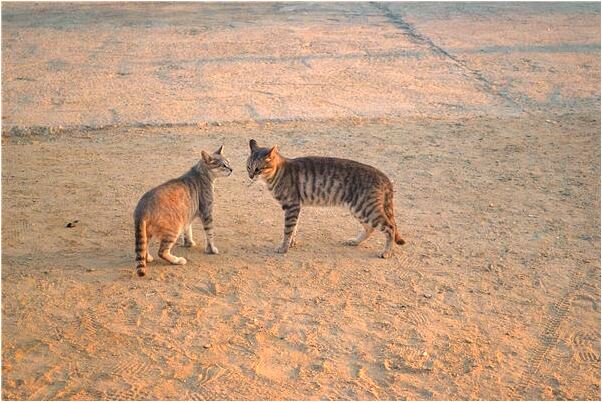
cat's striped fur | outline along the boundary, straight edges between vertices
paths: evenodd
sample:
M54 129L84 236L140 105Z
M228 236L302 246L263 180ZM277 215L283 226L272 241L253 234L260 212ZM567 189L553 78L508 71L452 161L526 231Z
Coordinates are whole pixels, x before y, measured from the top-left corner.
M380 256L386 259L392 255L392 242L402 245L404 241L398 233L394 215L393 187L387 176L376 168L352 160L324 157L305 157L289 159L280 155L275 146L270 149L257 146L256 140L250 140L251 153L247 161L247 168L250 179L260 177L264 180L275 199L279 201L284 211L285 221L283 243L278 247L277 252L286 253L289 247L294 244L300 210L303 205L326 206L346 206L363 225L363 230L354 238L347 241L347 245L358 245L369 237L376 228L386 235L385 247Z
M147 192L140 200L134 212L135 230L136 271L139 276L144 276L146 272L146 264L153 259L148 251L148 243L153 236L160 241L159 256L173 264L186 264L186 258L173 256L170 250L182 233L184 246L191 247L195 245L192 236L192 221L198 216L202 221L206 237L206 253L217 254L218 250L213 243L214 238L212 209L213 205L213 184L216 177L221 176L229 176L232 172L229 162L223 155L223 145L212 155L202 150L202 159L185 174L177 179L173 179Z

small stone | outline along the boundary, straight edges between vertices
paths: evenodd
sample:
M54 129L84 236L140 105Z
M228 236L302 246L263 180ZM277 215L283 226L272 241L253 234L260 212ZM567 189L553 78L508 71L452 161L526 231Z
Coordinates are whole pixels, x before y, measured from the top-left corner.
M473 343L471 342L473 341L469 338L465 338L465 342L469 344Z
M423 357L427 357L428 355L428 354L425 350L422 354Z
M87 267L86 272L92 272L96 270L92 268L88 268Z
M204 343L203 348L208 349L211 347L211 344L205 344Z
M494 204L493 203L489 203L489 207L494 207Z
M432 298L432 294L428 293L426 293L422 296L428 299Z

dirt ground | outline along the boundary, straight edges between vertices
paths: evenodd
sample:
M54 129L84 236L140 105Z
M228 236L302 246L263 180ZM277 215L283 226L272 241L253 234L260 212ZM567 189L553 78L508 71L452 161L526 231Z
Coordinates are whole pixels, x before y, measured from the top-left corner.
M600 5L595 3L444 3L94 4L2 3L2 399L230 400L235 399L569 399L598 400L600 396ZM376 258L385 240L377 235L356 249L341 244L361 228L344 209L302 209L297 246L284 255L273 253L282 233L283 214L264 186L249 181L244 166L250 137L262 144L278 144L284 156L324 155L350 158L377 166L394 181L398 225L406 242L389 261ZM216 183L215 228L219 255L205 255L200 247L175 249L189 264L175 267L156 259L144 279L134 276L133 208L146 190L186 171L206 151L224 144L235 174ZM193 233L202 246L203 233L198 222Z

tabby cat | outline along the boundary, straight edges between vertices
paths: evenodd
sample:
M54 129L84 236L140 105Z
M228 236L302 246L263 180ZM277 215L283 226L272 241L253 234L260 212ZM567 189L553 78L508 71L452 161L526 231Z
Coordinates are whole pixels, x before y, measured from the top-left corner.
M191 247L196 245L192 237L192 222L198 215L203 224L207 242L205 252L211 254L218 254L218 250L213 243L214 238L212 210L213 204L213 185L217 176L229 176L232 172L229 162L223 155L223 145L213 155L202 150L202 158L185 174L177 179L173 179L147 192L140 200L134 212L137 272L138 276L145 276L147 262L151 262L153 258L148 252L148 241L154 236L160 241L159 256L171 263L181 265L186 263L186 259L172 255L170 250L182 233L184 247Z
M394 215L393 186L385 174L373 167L351 160L326 157L304 157L293 159L285 158L278 153L276 146L269 149L261 147L252 139L249 144L251 153L247 161L247 170L251 180L260 177L264 180L275 199L279 201L284 211L285 224L283 241L276 251L280 253L286 253L290 246L294 245L298 219L302 205L327 206L344 206L350 209L351 213L363 224L363 229L356 237L348 240L345 244L355 246L366 240L377 228L386 235L386 243L380 257L387 258L392 255L392 241L400 245L405 243L398 233Z

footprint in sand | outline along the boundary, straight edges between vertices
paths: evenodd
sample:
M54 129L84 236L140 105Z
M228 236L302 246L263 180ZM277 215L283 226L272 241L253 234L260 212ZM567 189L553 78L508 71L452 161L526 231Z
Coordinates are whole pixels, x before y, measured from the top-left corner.
M157 377L162 375L162 371L160 367L155 366L149 363L140 361L134 361L135 358L133 356L129 356L122 359L122 361L118 363L113 367L112 374L132 378L148 377L149 378Z
M429 321L428 315L421 309L410 309L412 310L407 310L403 318L409 323L416 326L422 326L426 325Z
M262 333L258 333L255 337L255 344L258 360L254 368L255 374L274 381L281 382L294 378L298 366L308 365L310 358L307 354L298 350L283 340L271 335Z
M129 388L125 390L110 391L106 393L107 399L114 400L125 400L134 401L151 400L155 400L156 398L148 388L138 385L132 384L128 384Z
M218 365L213 364L208 366L203 366L199 369L198 380L198 385L205 385L218 378L222 377L226 372L224 368Z
M28 233L32 232L32 226L30 222L22 220L10 225L4 225L5 228L2 232L4 240L5 239L10 243L21 243ZM31 251L37 251L36 248L38 242L32 242L29 246Z
M408 275L411 270L417 270L421 269L422 265L417 254L409 252L398 256L399 265L404 271L400 273L400 276L404 278Z
M599 351L600 339L599 335L592 331L590 332L576 332L571 338L573 348L575 352L575 356L577 360L583 363L594 364L600 362L600 355Z
M80 321L81 326L88 334L92 336L96 336L101 329L102 331L102 325L97 321L96 316L97 316L96 312L91 309L83 311Z

